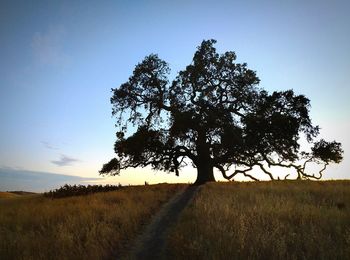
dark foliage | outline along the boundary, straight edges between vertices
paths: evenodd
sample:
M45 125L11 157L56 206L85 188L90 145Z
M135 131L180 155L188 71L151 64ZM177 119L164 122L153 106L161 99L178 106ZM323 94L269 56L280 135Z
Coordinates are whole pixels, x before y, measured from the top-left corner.
M57 189L46 192L44 194L45 197L54 198L61 198L65 197L78 196L91 194L99 192L105 192L118 190L122 188L122 184L116 185L86 185L88 186L80 185L71 185L65 184L65 185Z
M258 168L272 179L275 178L268 169L273 166L286 167L295 169L298 178L321 178L323 169L317 175L305 173L306 164L313 162L327 166L329 162L340 163L343 151L339 142L314 141L319 132L319 127L313 125L309 116L310 100L303 95L296 95L293 90L269 92L257 87L260 81L255 71L248 69L246 63L236 63L236 56L234 52L217 53L214 47L215 39L202 42L194 55L193 60L171 83L168 79L169 68L167 63L154 54L147 56L135 69L129 80L118 88L112 90L113 94L111 101L113 108L112 113L117 119L117 140L114 147L117 157L104 165L100 173L116 175L123 169L131 167L141 167L150 166L154 169L178 173L180 168L190 163L198 170L197 184L214 180L213 169L218 169L226 179L230 180L239 173L256 180L249 172L254 168ZM312 147L311 152L301 151L299 141L302 134ZM129 124L137 128L136 132L130 136L126 136Z

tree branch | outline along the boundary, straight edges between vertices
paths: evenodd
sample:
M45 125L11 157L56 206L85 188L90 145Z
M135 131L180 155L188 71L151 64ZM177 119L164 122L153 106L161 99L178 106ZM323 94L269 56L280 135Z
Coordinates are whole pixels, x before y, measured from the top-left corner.
M259 163L256 163L256 165L258 165L263 172L269 176L271 180L275 180L275 179L272 174L273 173L271 173L264 168L263 164Z
M230 180L235 176L240 173L242 173L244 176L249 178L255 181L259 181L258 179L251 175L247 173L249 171L253 169L253 168L251 165L249 168L242 170L238 169L234 169L236 170L230 175L227 175L225 169L220 165L215 165L216 168L219 169L225 179Z

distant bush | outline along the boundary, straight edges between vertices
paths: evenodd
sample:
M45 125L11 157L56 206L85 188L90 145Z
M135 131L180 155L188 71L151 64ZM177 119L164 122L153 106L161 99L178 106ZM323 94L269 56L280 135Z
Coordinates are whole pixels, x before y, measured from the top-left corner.
M77 196L86 195L99 192L105 192L118 190L122 188L122 184L116 185L108 185L108 184L104 186L102 185L73 185L65 184L65 185L60 187L60 188L43 193L45 197L54 198L61 198L66 197Z

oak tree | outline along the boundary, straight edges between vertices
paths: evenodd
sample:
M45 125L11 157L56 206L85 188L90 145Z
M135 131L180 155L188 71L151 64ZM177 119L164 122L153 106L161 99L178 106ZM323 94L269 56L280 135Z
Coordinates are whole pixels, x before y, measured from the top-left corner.
M132 167L143 167L150 166L154 169L180 174L180 169L191 163L197 170L196 185L214 180L213 168L217 169L225 179L232 180L238 173L255 180L259 180L254 174L258 169L270 178L275 179L271 171L273 166L294 169L296 178L321 178L323 172L329 163L339 163L342 159L341 143L315 139L319 133L319 127L312 124L309 113L310 101L303 95L296 95L293 90L268 92L258 87L259 81L255 71L248 68L246 63L236 63L236 53L229 51L219 55L214 46L216 40L206 40L201 43L194 55L192 62L171 81L168 78L170 71L168 64L153 53L137 65L127 82L112 90L111 104L113 108L112 113L116 118L117 133L114 148L116 156L102 167L100 174L118 175L121 170ZM316 174L309 174L306 169L309 163L323 164ZM302 150L299 141L303 135L312 148L307 152ZM130 135L130 125L136 130Z

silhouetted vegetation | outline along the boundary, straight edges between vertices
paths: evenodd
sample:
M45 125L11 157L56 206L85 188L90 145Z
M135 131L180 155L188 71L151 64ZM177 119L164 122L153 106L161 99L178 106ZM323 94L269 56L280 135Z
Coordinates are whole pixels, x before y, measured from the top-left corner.
M78 196L91 194L99 192L105 192L118 190L122 188L123 187L121 184L117 185L86 185L88 186L82 185L73 185L65 184L65 185L60 187L60 188L43 193L45 197L56 198L61 198L65 197Z
M8 191L8 192L19 195L33 195L38 193L23 191Z
M125 168L150 166L154 169L174 172L177 176L181 167L191 164L197 168L197 184L214 181L213 168L219 169L225 179L232 180L238 173L254 180L258 180L251 172L258 169L272 180L276 178L269 168L280 167L293 169L295 179L320 179L329 163L340 163L343 152L340 143L333 141L315 140L319 133L319 127L312 124L309 112L310 100L303 95L298 95L292 90L268 92L258 87L260 80L254 71L248 68L246 63L236 63L236 53L229 51L218 55L214 46L216 40L206 40L200 45L194 55L192 63L179 73L173 81L168 80L170 69L167 63L154 54L148 56L138 64L129 79L118 88L112 89L112 113L116 118L118 127L114 149L117 156L103 166L100 173L115 175ZM299 143L301 136L305 138L312 148L302 151ZM306 171L310 163L321 165L316 174ZM136 132L128 136L128 125L137 126Z

